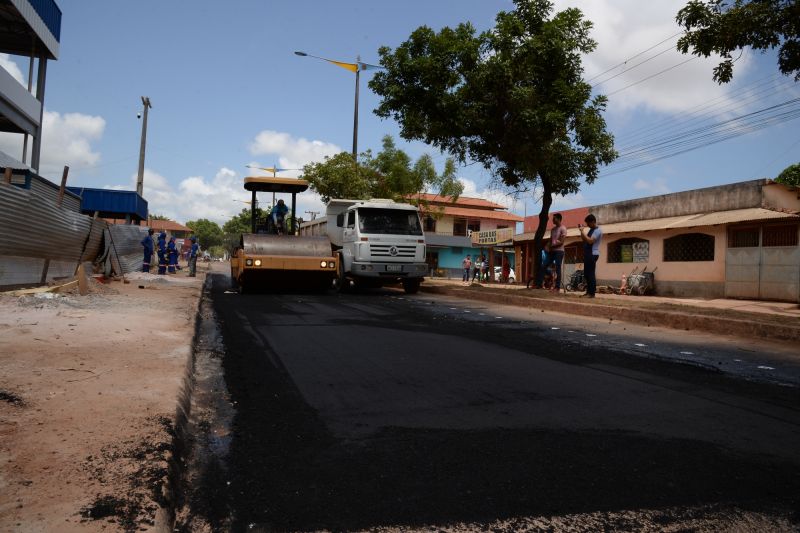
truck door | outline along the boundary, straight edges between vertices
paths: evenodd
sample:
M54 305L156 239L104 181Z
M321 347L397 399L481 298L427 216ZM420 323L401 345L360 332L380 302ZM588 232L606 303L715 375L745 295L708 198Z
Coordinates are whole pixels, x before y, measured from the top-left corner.
M356 241L356 216L355 209L346 213L345 226L343 230L343 243L352 243Z

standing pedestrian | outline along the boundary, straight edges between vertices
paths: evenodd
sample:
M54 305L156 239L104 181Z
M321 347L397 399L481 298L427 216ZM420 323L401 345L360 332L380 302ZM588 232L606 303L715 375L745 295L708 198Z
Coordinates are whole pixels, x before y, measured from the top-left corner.
M584 262L584 274L586 279L587 287L586 292L582 297L594 298L596 291L596 264L599 258L600 250L600 244L602 237L602 230L597 224L596 218L593 214L589 214L585 219L587 227L579 226L582 242L583 240Z
M154 249L154 244L152 236L154 233L154 229L148 229L147 234L141 242L143 249L143 260L142 271L149 274L150 268L150 264L152 257Z
M536 282L536 288L542 288L545 274L551 264L555 264L555 281L554 288L555 292L559 292L561 288L561 277L562 265L564 257L564 244L568 230L562 224L562 215L559 213L554 213L552 219L554 225L551 230L550 237L546 245L547 253L541 267L538 272Z
M167 264L167 255L166 236L166 232L161 232L158 237L157 253L159 262L158 269L158 274L162 275L166 274Z
M463 272L462 279L463 282L468 283L469 281L470 272L472 265L471 257L468 253L462 261L462 268Z
M176 268L178 261L178 253L174 236L169 239L168 247L168 272L172 274L176 272Z
M480 278L483 259L483 255L479 256L476 256L473 266L472 283L477 278L480 283Z
M189 272L188 276L192 277L196 277L196 268L197 258L199 251L199 246L196 241L197 240L195 236L193 236L189 239L192 243L191 247L189 251L189 257L188 262Z

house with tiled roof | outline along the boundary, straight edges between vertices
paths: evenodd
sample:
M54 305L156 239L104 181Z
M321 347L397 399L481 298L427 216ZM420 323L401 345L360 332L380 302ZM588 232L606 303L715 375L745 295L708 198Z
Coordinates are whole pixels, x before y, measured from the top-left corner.
M646 269L654 275L656 295L701 298L737 298L800 302L800 189L765 179L757 179L606 204L590 206L561 212L567 232L563 272L566 279L577 269L583 267L584 255L578 227L588 213L594 214L603 233L596 267L598 285L621 286L623 276ZM531 277L536 256L534 242L538 216L525 219L525 233L513 237L519 260L518 277L520 281Z
M188 238L192 233L192 229L172 220L164 220L148 218L147 222L147 226L152 229L157 233L164 232L167 234L167 238L174 237L177 239L181 239Z
M427 249L427 261L432 270L441 275L449 277L461 277L461 262L468 253L473 258L484 254L493 265L502 264L504 254L513 269L514 259L513 247L510 242L506 251L500 246L485 246L472 236L501 229L510 229L513 235L517 222L523 222L523 218L507 211L505 206L480 198L459 196L456 200L448 196L423 193L411 196L408 200L418 205L423 222Z

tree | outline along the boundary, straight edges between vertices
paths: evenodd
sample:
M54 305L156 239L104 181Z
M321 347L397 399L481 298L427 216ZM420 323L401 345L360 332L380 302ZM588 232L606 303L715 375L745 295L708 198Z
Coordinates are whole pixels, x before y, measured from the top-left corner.
M151 214L147 217L151 220L171 220L169 217L162 215L155 214Z
M783 170L775 180L777 182L781 183L785 185L796 187L800 187L800 163L797 163L790 166Z
M251 208L244 208L240 213L229 220L222 226L222 236L220 244L232 255L234 249L240 245L241 235L252 231L251 216ZM268 210L257 207L256 212L257 220L265 220L268 214Z
M343 152L332 157L326 157L323 162L306 165L303 170L303 179L309 180L311 188L321 196L324 202L328 202L331 198L350 198L354 199L385 198L403 200L414 194L430 189L435 189L438 193L458 196L464 188L456 177L454 163L449 159L445 164L445 170L441 175L436 173L432 158L424 154L412 165L410 156L396 146L392 137L387 135L382 140L382 150L373 158L371 151L362 153L357 172L350 153Z
M780 46L778 64L781 73L794 76L795 81L800 80L800 2L794 0L691 0L676 15L677 23L685 28L686 33L677 43L678 50L685 54L690 52L697 56L708 57L712 54L719 54L724 59L713 70L713 79L720 84L729 82L733 76L733 52L749 47L763 52Z
M193 230L193 234L198 238L198 243L202 249L207 249L212 246L220 245L222 242L222 238L223 234L221 229L218 224L207 219L199 219L194 221L187 221L186 226Z
M302 178L309 181L311 189L319 194L324 202L328 202L332 198L348 198L359 199L369 197L370 187L366 169L359 163L357 172L356 165L351 154L347 152L342 152L331 157L326 156L323 162L313 163L304 166Z
M229 220L222 226L222 233L227 234L240 235L243 233L248 233L252 231L251 216L251 208L244 208L240 213ZM256 215L257 219L265 219L269 211L256 207Z
M437 32L425 26L416 29L407 40L394 50L384 46L379 50L381 65L386 69L374 76L369 85L382 99L375 113L382 118L393 118L399 122L403 139L424 141L453 155L458 162L477 161L509 187L542 186L542 204L536 236L537 255L544 234L553 194L577 193L581 177L588 183L594 183L601 165L611 163L617 156L602 115L607 99L602 96L591 97L591 86L582 79L581 55L592 51L597 44L589 36L592 23L583 19L580 10L572 8L553 14L553 4L547 0L514 0L516 10L498 13L494 29L478 34L469 22Z

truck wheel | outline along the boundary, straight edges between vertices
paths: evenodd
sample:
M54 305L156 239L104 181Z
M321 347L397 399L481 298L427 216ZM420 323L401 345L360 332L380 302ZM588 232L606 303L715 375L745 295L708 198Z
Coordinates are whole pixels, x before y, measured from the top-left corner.
M420 285L420 281L417 277L412 279L406 279L402 281L402 283L405 293L410 294L414 294L418 292Z
M337 292L342 293L349 292L350 286L350 282L346 276L344 271L344 267L343 260L340 254L337 258L337 276L334 280L334 286Z

